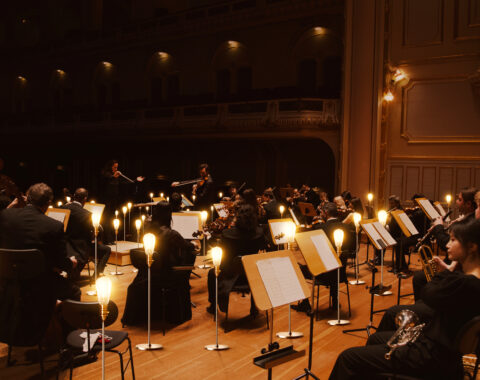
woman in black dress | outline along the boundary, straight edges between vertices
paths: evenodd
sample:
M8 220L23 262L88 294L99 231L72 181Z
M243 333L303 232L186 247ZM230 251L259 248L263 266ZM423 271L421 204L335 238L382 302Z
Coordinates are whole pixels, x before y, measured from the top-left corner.
M163 313L163 302L165 302L165 318L170 323L179 324L191 319L191 308L189 279L191 270L174 270L173 266L193 265L195 258L195 245L187 241L176 231L171 229L172 213L170 203L162 202L153 208L152 222L145 227L145 232L153 233L156 237L156 243L153 263L151 268L152 320L161 320ZM146 322L147 318L147 268L145 255L143 250L135 250L131 252L132 262L138 269L137 275L128 288L127 297L122 323L126 325L134 325Z
M373 334L369 339L366 346L347 349L340 354L330 375L330 379L355 379L372 378L376 374L388 372L419 377L423 379L462 379L462 365L460 353L455 350L454 341L463 325L480 314L480 305L477 301L480 296L480 220L464 220L451 226L450 240L447 246L450 258L458 262L462 270L450 271L445 264L439 267L440 271L422 290L422 301L433 310L433 317L426 325L417 340L413 343L400 347L394 351L390 360L384 359L388 350L386 343L394 331L383 331Z

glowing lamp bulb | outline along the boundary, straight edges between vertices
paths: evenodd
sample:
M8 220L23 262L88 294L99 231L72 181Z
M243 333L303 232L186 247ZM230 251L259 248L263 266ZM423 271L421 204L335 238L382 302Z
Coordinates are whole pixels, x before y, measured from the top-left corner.
M221 192L219 192L218 196L219 194L219 198L222 198L223 197L223 193Z
M221 262L223 252L221 248L217 246L218 247L213 247L211 251L213 264L215 267L219 267Z
M160 193L160 197L163 198L164 197L164 193L162 193L164 192Z
M103 277L99 277L96 282L96 286L98 302L102 305L106 306L109 302L112 288L112 283L111 281L108 277L104 276Z
M122 209L123 214L125 215L127 212L127 207L125 206L123 206Z
M92 221L92 225L96 228L98 228L99 227L101 215L98 213L92 213L91 217Z
M279 208L280 213L283 214L284 210L285 212L285 207L282 205L280 205Z
M361 214L357 212L356 211L353 215L353 218L355 226L356 227L358 228L360 222L362 218Z
M68 195L66 198L67 203L70 203L71 199L70 195L69 197Z
M149 194L149 195L152 200L154 195L155 194L151 193Z
M91 204L95 204L95 200L91 200L90 202Z
M448 205L450 205L452 198L453 197L449 194L447 194L445 198Z
M118 231L120 223L119 219L115 218L113 222L114 227L115 231Z
M193 195L192 196L193 201L195 201L196 197L197 196Z
M378 219L380 223L384 226L386 225L388 213L384 210L380 210L379 212L378 210Z
M208 216L208 212L206 211L202 211L201 214L201 218L202 222L205 222L207 220Z
M139 231L142 223L141 219L136 219L135 224L137 231Z
M143 241L145 252L148 255L152 255L154 251L155 243L156 239L155 235L151 234L152 233L148 233L144 235L143 240Z
M336 248L339 249L342 247L344 236L344 231L340 229L336 229L334 232L334 240Z
M391 91L390 89L389 91L384 94L384 97L383 97L385 101L390 102L394 100L394 96L392 92Z
M119 210L115 210L115 217L118 217L119 212L117 211Z
M290 224L289 222L286 229L286 233L285 233L287 241L291 242L294 240L296 231L296 226L292 221Z
M60 201L58 201L57 204L58 207L62 206L63 203Z
M141 217L143 224L145 222L146 216L142 214Z
M370 203L373 199L373 194L372 193L368 193L367 195L367 199Z
M127 205L129 211L130 211L132 207L132 203L130 202L128 202Z

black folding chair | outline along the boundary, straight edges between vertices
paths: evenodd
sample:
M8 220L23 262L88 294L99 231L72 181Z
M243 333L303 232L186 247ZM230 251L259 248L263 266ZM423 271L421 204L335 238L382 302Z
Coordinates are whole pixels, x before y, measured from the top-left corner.
M70 361L70 379L72 379L75 362L89 362L95 358L96 354L102 350L101 343L95 342L91 348L90 335L92 333L101 332L102 321L100 315L100 304L97 302L82 302L67 300L62 303L61 308L62 315L67 324L78 329L71 332L67 337L67 343L69 347L79 354L73 355ZM105 343L105 351L115 353L119 355L122 380L129 364L131 364L132 378L135 379L131 342L127 332L110 330L105 330L105 335L112 339ZM114 323L118 316L118 308L114 302L110 301L108 308L109 313L105 321L105 327ZM128 342L127 349L122 352L115 349L126 341ZM86 331L87 349L85 353L83 349L85 340L81 335ZM129 359L124 367L123 356L128 350Z

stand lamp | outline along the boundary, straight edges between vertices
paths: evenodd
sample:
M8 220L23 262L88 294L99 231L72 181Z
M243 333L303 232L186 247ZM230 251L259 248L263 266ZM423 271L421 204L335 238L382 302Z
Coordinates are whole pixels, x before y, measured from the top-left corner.
M218 340L218 276L220 272L219 265L220 267L223 252L220 247L213 247L211 251L212 251L212 258L213 264L215 268L215 310L216 332L216 343L213 345L205 345L205 349L212 351L224 350L229 349L229 345L219 345Z
M107 277L100 277L96 282L96 286L98 301L100 305L100 313L102 321L102 334L101 338L102 344L102 380L105 380L105 321L109 313L108 310L108 305L110 298L112 285L111 280Z
M92 218L92 224L94 228L94 251L95 255L94 260L94 269L95 283L97 280L97 265L98 237L98 231L100 223L101 214L97 213L92 213L91 220ZM96 295L96 291L94 290L90 290L92 291L87 291L87 295L91 295L92 296Z
M130 202L127 203L128 213L128 222L129 232L130 234L131 222L131 213L132 203Z
M141 219L136 219L135 223L137 234L137 248L141 247L140 246L139 241L140 234L140 230L142 223Z
M123 235L123 240L126 241L126 218L127 208L128 207L124 206L122 208L124 222L123 225L124 229L123 227L124 234Z
M143 240L145 253L147 257L148 273L148 280L147 287L148 285L147 305L148 303L147 312L147 318L148 342L143 344L136 345L136 348L144 351L151 350L156 350L164 348L159 344L152 344L150 339L151 333L151 266L153 262L153 256L155 245L156 238L154 234L149 233L143 236Z
M340 305L339 296L340 278L340 274L341 266L337 270L337 320L329 320L328 323L330 325L345 325L351 322L348 320L340 320ZM340 229L336 229L334 232L334 240L338 256L340 257L342 244L344 239L344 231Z
M120 223L120 220L116 218L115 218L113 222L115 233L115 241L116 249L115 266L115 270L114 272L110 272L112 276L113 275L121 275L124 273L122 272L118 272L118 231Z
M282 205L279 206L279 211L281 215L281 219L283 219L283 214L285 210L285 207Z
M361 214L356 212L353 215L354 222L355 228L356 234L355 232L356 239L355 260L355 280L350 281L348 282L352 285L358 285L365 284L365 281L361 280L360 281L358 277L359 275L359 265L358 261L359 245L359 236L360 222L362 218Z
M383 281L384 258L384 256L385 249L383 248L382 248L381 253L381 277L379 289L379 295L386 296L386 295L390 295L394 294L391 291L387 290L384 291L383 288L384 288ZM386 211L381 209L378 213L378 219L381 224L385 227L387 220L388 215Z

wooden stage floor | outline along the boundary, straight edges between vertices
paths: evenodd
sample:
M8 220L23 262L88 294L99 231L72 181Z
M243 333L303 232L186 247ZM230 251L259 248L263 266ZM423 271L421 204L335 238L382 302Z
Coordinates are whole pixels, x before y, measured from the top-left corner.
M136 379L222 379L235 380L267 378L267 372L253 364L253 358L260 355L260 350L268 344L269 338L265 315L261 314L254 320L249 316L250 298L235 294L231 294L228 330L225 334L224 314L219 312L220 329L219 342L230 346L229 350L217 352L206 351L203 346L215 343L215 324L211 315L206 312L207 300L207 270L196 269L196 273L200 274L201 278L191 277L191 299L198 306L192 310L193 316L191 320L179 326L168 328L164 337L160 326L154 325L152 332L152 343L159 343L164 346L163 350L146 352L133 349ZM366 333L343 334L342 330L349 328L361 328L367 326L370 303L370 297L365 285L350 286L350 292L352 315L350 319L351 324L346 326L328 326L327 320L336 318L336 312L329 309L329 289L320 287L320 320L316 321L314 327L313 362L312 372L322 379L327 378L339 353L346 348L365 344ZM0 379L39 379L39 364L22 364L33 349L13 348L13 356L20 364L6 368L7 346L0 343ZM295 349L308 351L309 318L303 313L292 311L292 330L303 332L304 337L290 341L276 338L282 347L292 343ZM130 265L120 268L126 274L116 277L112 276L113 286L112 298L117 304L122 316L128 286L135 276ZM386 264L383 283L392 285L393 296L375 297L375 310L383 309L396 304L398 280L393 274L388 272L391 256L390 248L386 254ZM301 374L307 365L308 355L273 368L273 379L292 379ZM74 377L84 380L101 378L101 357L96 362L74 369ZM120 379L118 355L106 353L106 378L111 379ZM275 311L274 332L288 330L288 307L284 306ZM146 327L126 327L133 345L147 342ZM57 355L47 357L47 378L54 378ZM371 272L363 264L360 268L360 277L369 285L371 281ZM346 294L340 294L342 318L348 318ZM412 293L411 279L402 281L402 294ZM412 255L410 270L422 269L417 255ZM97 300L84 294L89 288L85 286L82 290L82 301ZM362 244L360 254L360 262L365 261L366 246ZM119 318L109 329L123 330ZM376 314L374 318L374 325L378 324L382 314ZM402 303L413 303L413 297L403 298ZM60 373L60 379L68 379L68 371ZM347 270L350 278L354 280L353 267ZM107 265L106 274L114 269L114 265ZM126 374L126 380L132 377L129 369ZM345 291L343 283L339 289ZM370 259L373 252L370 247Z

